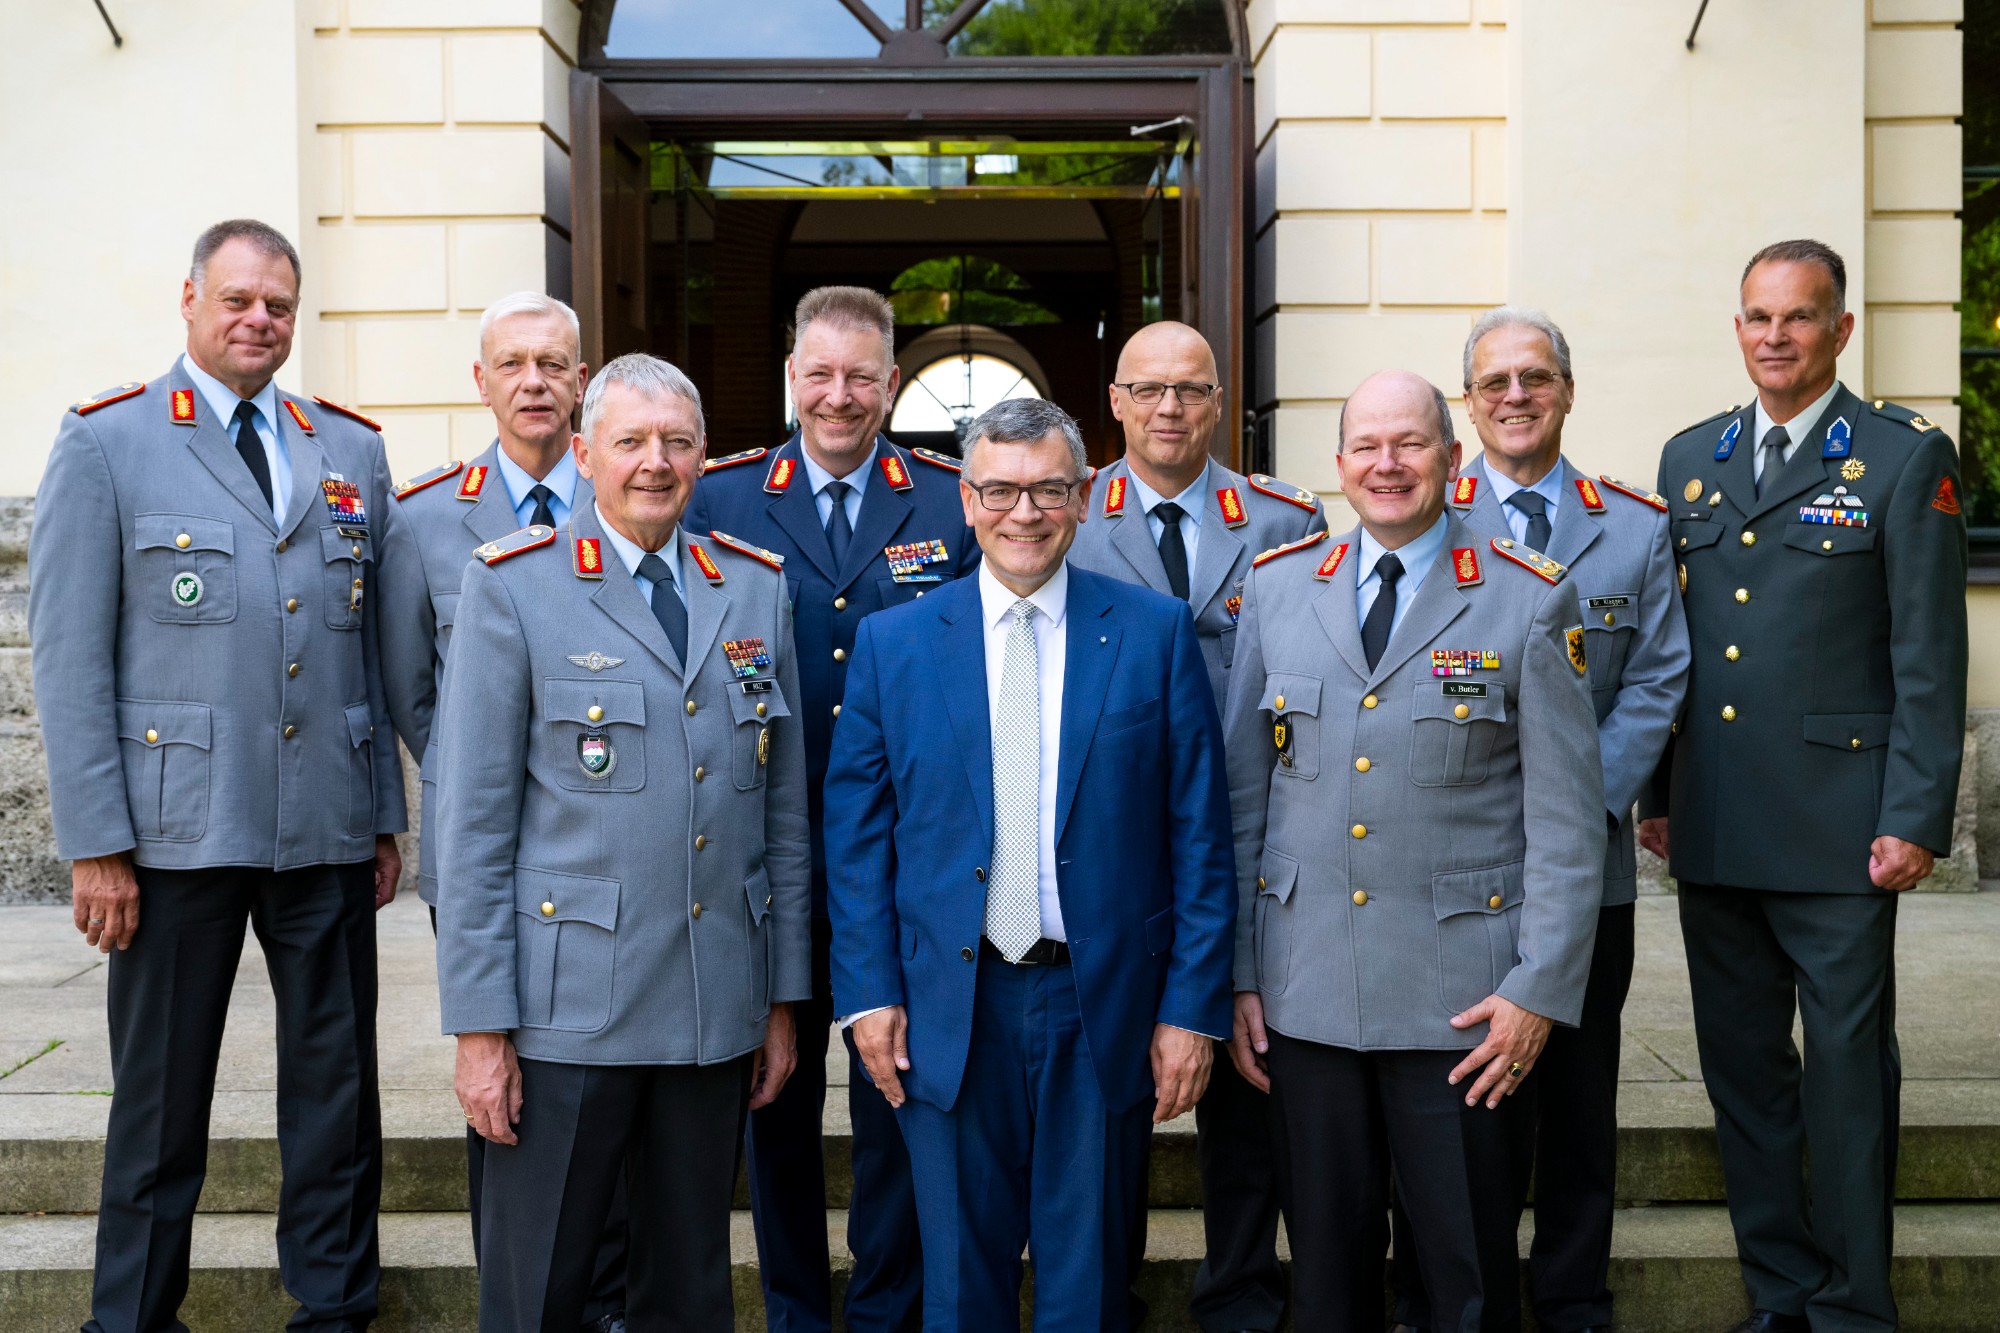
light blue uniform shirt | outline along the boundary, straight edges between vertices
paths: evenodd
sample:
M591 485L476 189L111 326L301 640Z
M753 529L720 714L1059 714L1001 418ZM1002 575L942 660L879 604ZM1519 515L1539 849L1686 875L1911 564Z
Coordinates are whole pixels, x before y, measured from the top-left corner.
M850 529L857 527L864 494L874 471L879 446L873 446L860 465L845 477L836 477L817 463L802 443L801 453L822 529L830 522L833 501L825 488L834 481L845 482L851 489L843 498Z
M1188 569L1191 575L1195 565L1205 504L1201 494L1209 474L1206 466L1198 479L1177 496L1163 497L1146 484L1128 464L1128 475L1147 518L1149 530L1156 548L1164 531L1164 521L1153 513L1157 505L1170 499L1185 511L1179 525L1186 551Z
M1447 529L1447 516L1441 512L1432 527L1394 552L1403 565L1404 572L1395 586L1396 604L1391 624L1390 639L1413 602L1430 568L1443 548ZM1382 556L1389 553L1363 527L1360 531L1360 564L1357 569L1357 623L1364 623L1382 585L1376 567Z
M289 509L292 476L289 449L277 428L278 395L272 380L249 400L256 412L253 423L262 442L271 480L274 517L281 524ZM238 430L234 417L241 399L236 392L203 370L190 355L182 354L182 365L198 392L234 444Z
M600 507L594 506L606 538L632 577L635 586L648 605L652 604L654 581L637 574L638 567L647 552L622 534L605 518ZM666 563L671 573L674 593L685 603L681 555L681 532L678 526L656 554Z
M505 484L519 524L524 527L529 525L536 505L529 494L535 485L546 486L552 494L550 506L555 526L561 527L566 524L572 509L574 492L578 475L573 453L566 450L547 476L538 481L509 456L502 444L496 448L497 465Z
M1522 490L1527 490L1543 497L1547 503L1546 513L1552 527L1563 499L1561 482L1563 471L1559 461L1541 478L1531 485L1524 487L1492 467L1489 459L1485 470L1488 483L1516 542L1526 543L1529 515L1518 508L1507 503L1509 497Z

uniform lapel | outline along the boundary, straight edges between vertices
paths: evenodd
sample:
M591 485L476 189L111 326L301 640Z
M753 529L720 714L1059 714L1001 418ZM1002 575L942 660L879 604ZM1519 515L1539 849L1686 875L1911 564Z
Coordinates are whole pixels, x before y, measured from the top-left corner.
M1791 459L1772 477L1767 475L1766 484L1747 517L1754 519L1793 500L1803 492L1826 486L1833 472L1828 465L1830 461L1837 470L1839 460L1826 460L1821 453L1826 432L1837 418L1845 416L1851 433L1857 426L1860 400L1843 387L1834 397L1827 408L1799 442Z
M964 764L974 806L989 844L993 826L992 751L982 605L976 576L947 582L927 605L937 605L942 631L931 638L939 681L946 686L940 692L957 750Z
M1586 509L1576 483L1581 474L1563 457L1558 463L1562 478L1561 498L1552 525L1550 549L1546 554L1566 565L1572 565L1598 538L1602 529L1602 517Z
M1204 493L1203 514L1194 567L1190 573L1190 604L1198 611L1208 604L1234 567L1238 556L1244 549L1244 543L1225 522L1216 485L1219 470L1212 464L1205 470L1201 485Z
M318 483L327 466L323 451L314 439L297 428L289 413L280 409L273 424L285 446L289 457L291 470L289 508L284 520L278 527L279 535L289 540L312 510L325 502ZM359 485L361 478L347 478Z
M255 480L227 434L227 422L214 420L212 410L177 359L169 375L170 392L183 391L191 395L197 420L188 443L191 452L207 468L220 484L273 533L277 533L277 523L270 503L266 501Z
M1448 521L1446 539L1412 602L1397 623L1373 672L1367 675L1371 688L1387 678L1421 649L1426 647L1466 608L1467 600L1457 585L1451 554L1452 549L1475 545L1477 538L1462 522Z
M587 510L573 511L570 537L599 538L606 556L604 577L597 581L591 596L593 603L682 680L687 676L664 632L622 561L603 537L603 530L593 506ZM692 619L693 598L690 594L690 649L695 643ZM691 562L682 561L683 573Z
M1110 618L1113 603L1098 590L1089 588L1089 575L1071 567L1065 617L1065 658L1053 837L1060 842L1113 673L1121 640L1117 623Z
M1715 464L1717 480L1709 493L1719 490L1728 502L1747 514L1755 508L1756 485L1753 462L1758 443L1753 433L1756 427L1755 410L1755 397L1744 406L1735 419L1741 425L1730 457ZM1728 425L1724 423L1715 427L1715 437L1709 444L1711 459L1714 446L1727 431ZM1699 495L1693 503L1703 503L1707 497ZM1685 497L1668 497L1671 502Z
M732 603L723 586L717 586L701 575L687 550L687 535L684 531L677 534L682 543L679 564L684 582L688 617L687 659L682 673L684 682L690 687L712 653L724 616Z
M876 460L869 465L873 472L864 491L859 516L844 563L835 580L834 592L843 592L871 566L875 557L886 547L915 510L907 495L892 488L882 473L879 463L880 457L897 457L906 476L911 472L912 460L898 450L888 441L878 436Z
M1151 531L1150 523L1136 492L1131 485L1129 467L1121 460L1099 477L1093 489L1093 499L1099 503L1109 476L1124 475L1127 480L1126 499L1121 513L1115 517L1100 513L1091 520L1111 525L1110 542L1139 576L1144 585L1164 594L1173 595Z
M820 521L810 481L803 464L803 445L800 436L795 436L780 449L767 468L774 466L778 459L791 459L794 465L790 481L783 492L771 497L767 512L772 521L791 538L794 545L821 573L830 582L836 582L839 576L824 529Z
M518 530L521 526L504 478L498 467L498 440L468 466L486 468L486 482L475 502L465 507L464 522L476 539L475 545L495 540ZM580 501L583 497L576 493L572 499Z
M1347 544L1349 554L1313 600L1313 609L1330 641L1357 678L1366 680L1369 675L1356 612L1356 595L1360 554L1360 529L1356 528L1338 538L1334 545Z

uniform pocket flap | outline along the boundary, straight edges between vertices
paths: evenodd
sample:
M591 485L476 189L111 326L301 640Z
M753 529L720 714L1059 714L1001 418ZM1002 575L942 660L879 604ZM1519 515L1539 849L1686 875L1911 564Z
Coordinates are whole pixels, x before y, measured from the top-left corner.
M349 536L329 526L320 530L323 558L326 563L361 561L366 552L365 537L358 535Z
M1322 683L1319 678L1292 673L1272 673L1267 676L1264 694L1259 704L1259 708L1278 714L1294 713L1317 717L1320 706Z
M640 682L611 679L587 680L551 678L544 681L543 711L550 720L600 726L615 723L644 726L644 687Z
M745 892L750 916L754 924L761 925L768 914L772 903L772 892L767 871L761 867L746 880Z
M620 881L544 870L517 864L515 868L517 912L545 923L569 921L588 923L609 930L614 929L618 913Z
M1696 550L1716 544L1722 537L1724 526L1717 521L1684 520L1672 524L1673 545L1676 551Z
M1640 594L1636 592L1613 592L1579 597L1583 616L1583 625L1586 630L1609 631L1635 628L1639 625Z
M1298 862L1292 858L1266 847L1262 858L1257 886L1260 894L1273 897L1282 903L1288 901L1294 889L1298 870Z
M1170 906L1146 918L1144 925L1145 945L1150 956L1157 956L1166 953L1172 948L1176 934L1173 910Z
M1475 912L1493 915L1518 905L1523 899L1524 863L1518 861L1502 865L1433 873L1433 892L1436 917L1440 920L1466 913Z
M776 677L772 675L731 681L724 687L735 723L768 723L772 720L792 716Z
M1863 750L1882 747L1888 743L1893 715L1886 713L1807 714L1803 719L1803 739L1809 743L1847 750Z
M207 705L178 702L160 702L121 699L116 701L117 725L119 738L151 745L187 744L205 751L211 749L212 727L212 709Z
M233 526L226 521L192 516L154 513L134 515L135 549L154 549L207 550L233 554Z
M1419 681L1416 687L1412 714L1413 720L1440 720L1461 724L1477 721L1504 722L1507 717L1504 686L1497 680L1473 680L1447 678L1441 680Z
M1817 555L1829 556L1875 550L1877 531L1871 528L1832 524L1794 523L1787 526L1783 539L1787 546Z
M370 705L364 702L347 705L344 712L351 745L356 749L374 739L374 721Z

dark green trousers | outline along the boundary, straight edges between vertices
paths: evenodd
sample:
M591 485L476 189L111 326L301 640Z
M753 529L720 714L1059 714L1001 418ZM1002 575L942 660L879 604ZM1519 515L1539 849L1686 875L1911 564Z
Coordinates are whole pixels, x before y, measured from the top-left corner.
M1894 943L1897 896L1776 892L1681 883L1679 901L1703 1077L1714 1109L1728 1201L1745 1282L1755 1308L1809 1317L1816 1333L1887 1333L1897 1325L1890 1285L1894 1187L1899 1124L1900 1062L1894 1028ZM1795 1011L1803 1022L1804 1059L1792 1037Z

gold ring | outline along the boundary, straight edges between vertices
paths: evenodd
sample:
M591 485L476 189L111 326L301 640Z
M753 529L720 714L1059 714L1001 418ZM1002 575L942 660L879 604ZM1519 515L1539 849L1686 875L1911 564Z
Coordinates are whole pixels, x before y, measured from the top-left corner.
M1517 1079L1521 1077L1525 1071L1523 1065L1518 1062L1512 1062L1507 1069L1507 1077Z
M475 1116L469 1113L465 1113L464 1118L468 1123L474 1122Z

